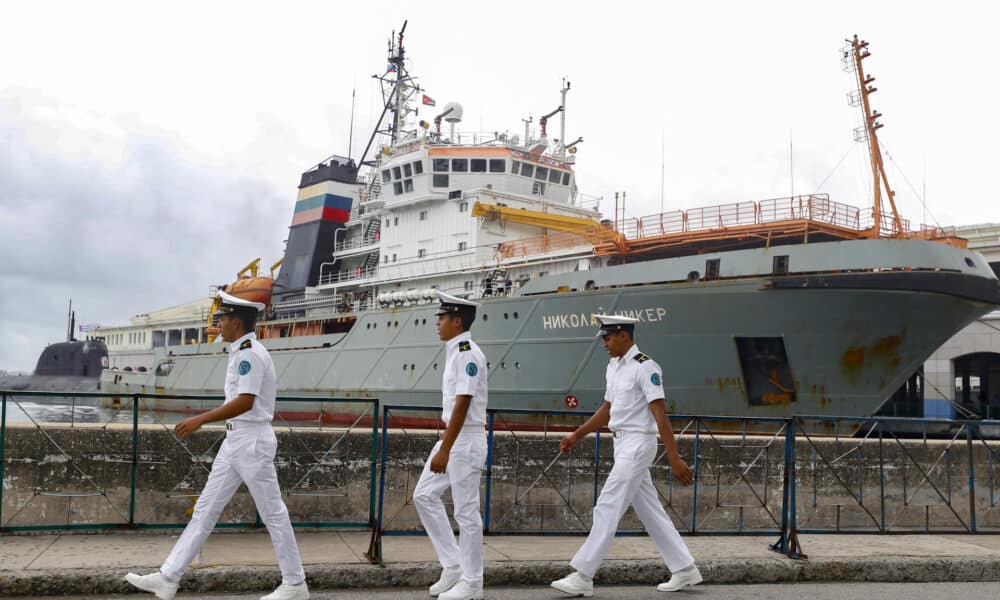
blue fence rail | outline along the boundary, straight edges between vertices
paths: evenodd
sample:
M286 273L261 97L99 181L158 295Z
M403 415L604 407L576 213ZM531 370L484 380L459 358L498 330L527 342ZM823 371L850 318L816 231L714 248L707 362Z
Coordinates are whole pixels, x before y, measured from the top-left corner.
M670 416L682 455L697 473L693 485L685 487L674 481L662 449L651 470L664 506L683 535L774 536L773 549L793 557L804 557L798 533L995 533L1000 531L1000 480L995 469L1000 461L1000 421L960 421L890 417L857 418L801 415L784 418ZM558 449L560 439L590 416L576 411L488 409L488 449L482 486L484 531L488 534L584 535L590 528L591 510L613 461L609 432L599 432L563 456ZM295 522L298 527L345 527L372 528L368 559L380 563L382 536L423 534L412 503L412 491L437 436L433 432L441 409L427 406L380 405L379 400L282 398L278 402L366 403L367 408L348 424L347 431L367 429L367 517L352 521L324 518ZM169 401L177 396L141 395L122 396L122 406L131 409L128 446L121 451L129 479L127 499L113 498L98 484L89 494L104 497L118 516L111 520L55 525L11 524L10 511L19 508L4 499L5 485L0 485L0 531L180 527L184 523L161 523L137 513L144 469L151 466L144 461L138 413L144 402ZM9 453L8 415L19 398L54 394L0 392L0 484L15 458ZM286 495L324 493L308 482L316 468L299 466L298 475L288 480ZM344 437L323 448L291 450L313 465L325 464ZM200 449L183 448L190 469L205 469L215 444ZM39 444L50 445L66 456L71 469L79 466L44 425L38 423ZM624 518L620 535L642 534L641 528L632 515ZM219 403L220 397L183 397ZM240 522L221 525L240 528L257 524ZM85 472L79 481L97 482ZM75 395L103 398L109 394Z

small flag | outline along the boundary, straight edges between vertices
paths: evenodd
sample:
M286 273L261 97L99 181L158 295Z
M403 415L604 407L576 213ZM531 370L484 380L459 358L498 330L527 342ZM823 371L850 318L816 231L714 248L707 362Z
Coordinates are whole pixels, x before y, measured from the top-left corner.
M433 106L437 105L434 99L426 95L422 95L422 104L424 105Z
M395 64L389 64L387 68L386 74L387 73L393 73L397 71L397 68Z

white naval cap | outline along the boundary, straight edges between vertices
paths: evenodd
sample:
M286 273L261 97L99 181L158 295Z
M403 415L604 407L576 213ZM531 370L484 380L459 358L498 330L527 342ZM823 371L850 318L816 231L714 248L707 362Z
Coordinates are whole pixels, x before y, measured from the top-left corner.
M440 291L438 291L438 297L440 304L439 308L435 315L454 314L467 310L475 311L481 304L464 299L456 297Z
M594 318L600 323L600 328L595 337L602 337L610 333L621 331L633 332L635 324L639 321L637 318L613 315L600 315L594 315Z
M260 302L254 302L239 298L220 290L218 294L221 303L215 314L215 316L237 312L250 311L259 312L265 310L265 304Z

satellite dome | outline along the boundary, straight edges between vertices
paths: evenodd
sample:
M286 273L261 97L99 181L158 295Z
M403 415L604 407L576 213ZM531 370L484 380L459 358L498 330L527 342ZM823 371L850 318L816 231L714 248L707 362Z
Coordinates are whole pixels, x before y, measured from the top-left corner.
M448 113L443 119L445 122L452 123L456 123L461 122L463 114L463 108L459 102L450 102L444 107L443 112Z

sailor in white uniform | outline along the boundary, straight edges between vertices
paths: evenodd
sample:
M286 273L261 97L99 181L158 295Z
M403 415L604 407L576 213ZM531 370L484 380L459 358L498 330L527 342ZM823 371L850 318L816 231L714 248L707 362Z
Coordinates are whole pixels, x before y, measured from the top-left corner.
M414 504L443 569L439 580L429 588L430 595L445 600L481 600L483 596L483 530L480 512L480 474L486 458L487 363L484 355L476 343L472 341L469 329L475 317L478 304L439 292L440 307L436 314L439 336L446 344L442 386L442 419L447 427L433 448L413 493ZM457 543L441 498L444 491L451 488L455 517L460 533Z
M670 581L657 586L660 591L676 591L701 582L702 578L687 547L661 505L649 471L657 453L657 433L663 441L674 478L686 485L691 484L695 475L679 455L670 422L666 414L661 370L657 363L639 351L633 340L636 319L609 315L596 315L601 327L598 333L611 357L606 372L606 390L604 402L589 420L561 441L561 450L566 453L583 438L603 426L608 426L614 435L614 463L593 512L593 524L589 536L570 563L576 571L562 579L552 582L552 587L572 596L593 596L593 579L613 540L620 520L631 504L672 574Z
M207 423L226 420L227 435L216 456L206 484L195 505L192 518L159 571L143 576L129 573L125 579L139 589L150 592L164 600L173 598L184 571L201 549L225 507L241 484L245 483L255 503L258 513L268 529L282 574L282 585L261 600L306 600L309 594L288 512L282 497L273 461L278 443L271 424L275 408L276 378L274 365L266 348L255 338L255 321L264 304L245 300L220 292L221 305L216 313L222 339L229 343L224 403L218 408L180 422L174 429L179 437L186 437Z

